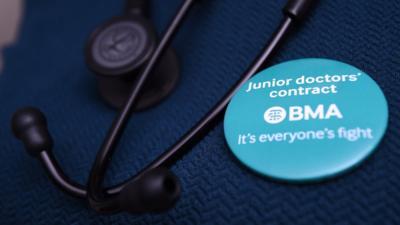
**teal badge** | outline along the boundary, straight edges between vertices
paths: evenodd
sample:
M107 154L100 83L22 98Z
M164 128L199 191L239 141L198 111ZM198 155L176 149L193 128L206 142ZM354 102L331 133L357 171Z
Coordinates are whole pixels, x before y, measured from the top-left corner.
M273 66L261 72L245 83L232 99L226 111L224 122L224 131L227 142L234 155L246 166L259 173L277 179L291 181L302 181L319 180L337 175L357 165L370 155L377 147L386 130L388 121L388 106L383 92L370 76L353 66L338 61L326 59L311 58L290 61Z

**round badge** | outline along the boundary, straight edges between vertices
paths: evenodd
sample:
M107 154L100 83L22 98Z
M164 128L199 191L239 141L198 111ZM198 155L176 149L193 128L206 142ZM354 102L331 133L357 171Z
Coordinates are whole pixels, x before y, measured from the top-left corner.
M339 174L357 165L370 155L377 147L386 130L388 121L388 106L384 94L376 83L367 74L353 66L337 61L326 59L311 58L295 60L279 64L262 71L251 79L240 88L228 106L224 120L224 131L227 142L234 155L245 165L258 173L277 179L289 181L305 181L318 180Z

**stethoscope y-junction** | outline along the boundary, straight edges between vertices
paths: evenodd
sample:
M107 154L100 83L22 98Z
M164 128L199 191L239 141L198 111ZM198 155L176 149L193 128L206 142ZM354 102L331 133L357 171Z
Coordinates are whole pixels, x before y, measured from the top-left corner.
M107 189L102 186L105 174L113 154L134 108L141 104L142 109L153 104L164 97L173 84L168 84L167 91L159 96L145 98L139 101L140 93L152 90L146 89L148 79L158 80L166 78L153 78L152 74L160 64L164 64L165 70L177 74L175 55L169 47L172 40L196 0L185 0L172 20L160 40L156 43L156 38L149 23L145 17L143 11L145 1L129 1L127 15L112 20L94 32L89 41L86 54L87 61L92 70L102 79L112 79L108 82L100 81L99 89L105 99L113 106L121 108L110 129L97 155L89 176L87 186L80 185L67 177L60 167L52 153L53 142L48 130L45 117L38 109L31 107L24 108L16 111L12 119L12 129L16 137L23 142L28 152L41 161L49 176L60 189L73 196L88 199L91 207L99 212L110 212L127 211L132 213L155 212L163 211L172 207L180 195L180 185L176 176L167 169L181 156L194 146L209 131L220 121L227 105L234 94L249 78L267 65L275 51L292 29L302 20L312 4L313 0L289 0L283 9L284 19L260 54L241 78L215 106L192 128L177 142L136 175L127 181ZM130 91L113 95L107 85L123 85L128 82ZM129 52L133 49L137 50L135 57L131 58ZM133 35L137 35L138 39L131 41ZM168 75L174 79L174 75Z

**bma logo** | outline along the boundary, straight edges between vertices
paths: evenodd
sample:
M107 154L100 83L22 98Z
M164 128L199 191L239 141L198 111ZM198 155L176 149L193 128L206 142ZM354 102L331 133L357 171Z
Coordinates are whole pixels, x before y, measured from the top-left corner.
M315 119L322 120L326 120L330 119L334 117L342 120L343 116L340 110L336 104L330 104L327 108L322 104L320 104L315 108L309 105L301 106L290 106L288 112L283 108L279 106L275 106L270 108L265 111L264 115L264 119L267 123L272 124L276 124L280 123L286 119L287 116L290 122L295 121L308 120Z
M272 124L276 124L281 122L286 118L287 114L285 109L281 107L277 106L276 106L269 108L264 114L264 120L268 123Z

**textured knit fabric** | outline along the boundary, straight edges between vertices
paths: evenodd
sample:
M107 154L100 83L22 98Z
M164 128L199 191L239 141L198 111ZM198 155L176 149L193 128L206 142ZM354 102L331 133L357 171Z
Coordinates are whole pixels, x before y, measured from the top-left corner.
M86 201L73 198L64 194L51 183L38 161L28 155L21 144L11 135L10 120L13 111L22 106L31 105L38 107L46 113L50 130L55 141L54 153L68 175L82 184L86 183L95 155L116 112L104 104L97 93L95 78L85 65L83 53L84 44L88 36L99 24L122 12L123 1L99 0L27 0L21 34L18 42L5 51L5 69L0 77L0 183L0 224L8 224L244 224L400 224L400 108L400 28L400 0L321 0L309 17L290 37L270 64L306 57L321 57L339 60L354 65L369 74L380 85L387 97L390 109L390 121L387 133L377 151L358 168L335 179L316 184L302 185L282 184L257 175L244 168L232 155L225 142L221 123L185 156L171 168L180 178L183 192L175 208L163 214L131 215L127 213L100 215L88 208ZM149 110L134 114L116 153L106 179L107 186L118 183L130 177L171 145L206 113L240 76L255 58L282 18L281 10L285 0L210 0L197 3L173 44L180 59L181 75L178 86L167 100ZM157 29L161 34L182 0L153 0L151 8L151 15Z

